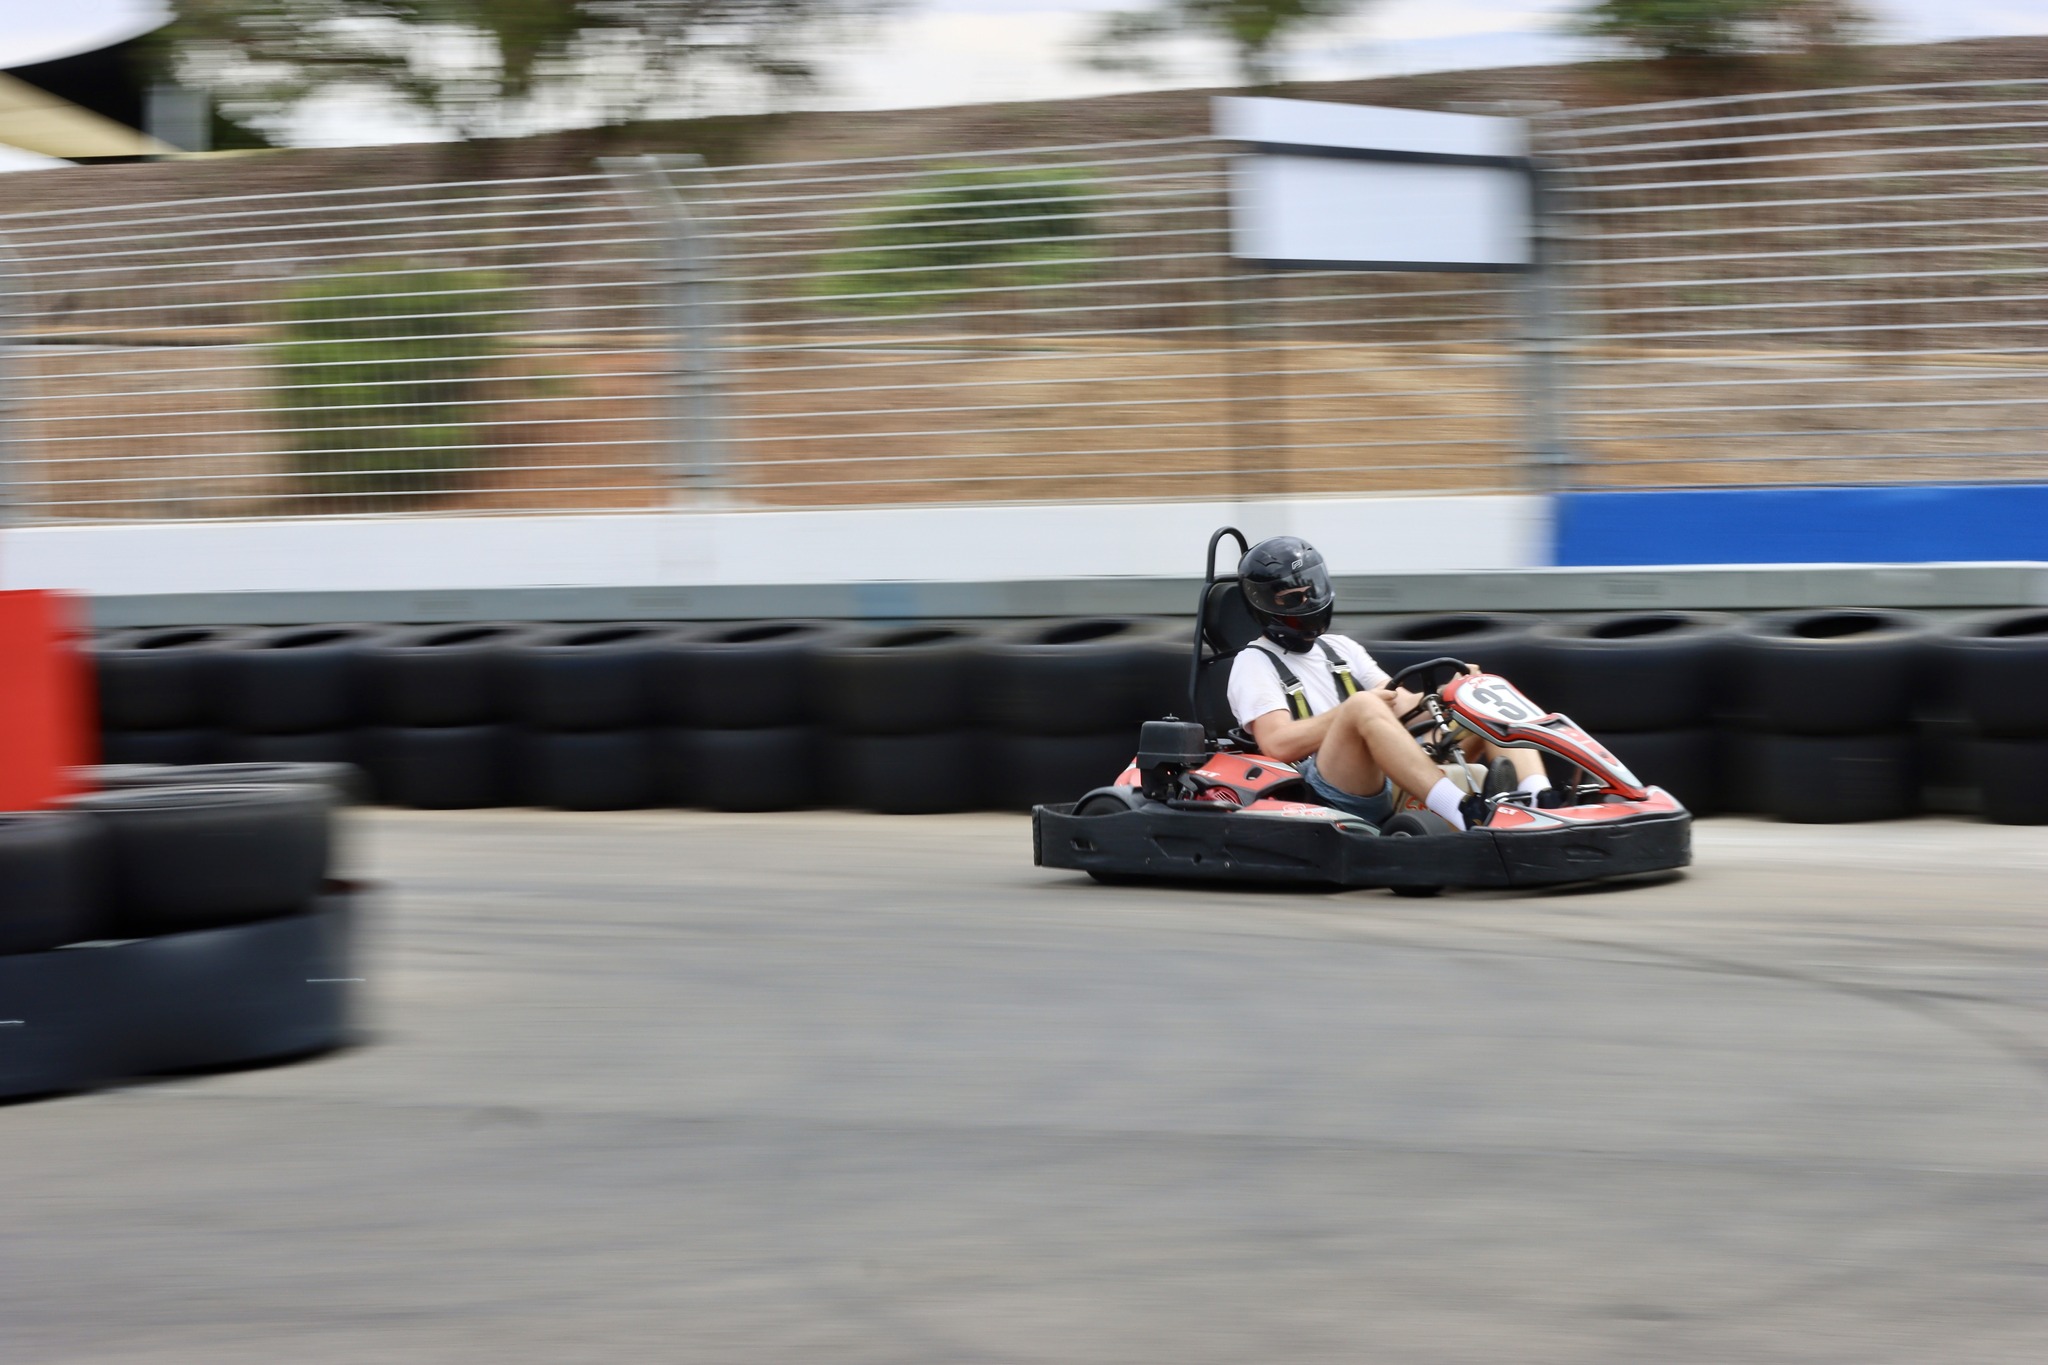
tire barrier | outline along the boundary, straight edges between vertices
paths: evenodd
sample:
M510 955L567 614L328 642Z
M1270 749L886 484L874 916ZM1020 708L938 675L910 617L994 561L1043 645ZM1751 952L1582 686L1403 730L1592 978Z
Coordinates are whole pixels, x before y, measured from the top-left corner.
M1798 823L1841 823L1899 819L1915 813L1917 786L1914 737L1906 732L1857 736L1761 734L1754 736L1753 756L1758 809L1781 820Z
M313 901L329 873L333 793L318 785L245 785L142 787L102 791L73 799L70 809L91 817L106 845L109 869L105 900L112 927L128 937L204 928L283 914Z
M363 888L331 881L311 903L288 914L231 926L128 940L85 942L49 951L0 954L0 994L11 1021L0 1055L0 1099L69 1092L141 1076L286 1060L340 1047L351 1038L354 928Z
M98 884L99 853L94 824L86 817L70 812L0 813L0 955L38 952L101 937L104 923Z
M317 786L329 791L337 805L362 799L363 791L362 772L349 764L322 762L243 762L190 765L104 765L83 770L83 785L91 790L122 790L146 787L187 786L238 786L276 784Z
M511 708L508 650L534 634L536 628L507 622L401 629L367 643L363 651L362 670L367 714L385 726L409 728L484 726L506 720Z
M265 630L240 639L221 651L215 669L220 685L220 718L226 728L238 735L297 735L338 732L353 728L361 718L361 670L366 647L389 630L375 625L333 625Z
M653 646L652 681L656 718L668 726L708 730L778 730L814 723L814 673L819 649L852 633L837 623L798 620L741 622L674 632Z
M536 731L593 732L637 730L652 723L652 662L658 643L675 629L671 624L625 622L546 628L508 642L506 653L514 718Z
M650 807L657 804L653 730L531 731L520 734L515 741L516 770L521 788L522 803L572 811L610 811Z
M226 647L251 632L231 627L120 630L93 640L86 649L93 668L102 725L109 730L148 732L199 732L213 722L219 663Z
M1542 705L1567 714L1595 734L1688 731L1711 725L1726 671L1726 658L1737 619L1716 613L1674 611L1613 614L1537 626L1526 635L1532 675L1526 686Z
M1033 736L1087 736L1118 730L1126 735L1126 748L1142 722L1185 709L1189 649L1185 631L1140 618L1094 618L1013 626L991 632L980 649L973 678L979 723L995 732Z
M384 804L423 809L472 809L498 807L516 804L514 731L501 724L376 727L362 732L358 750L377 800Z
M332 878L334 791L324 783L228 782L218 769L180 785L163 785L177 769L98 767L77 774L102 789L70 799L61 810L0 815L0 998L8 1024L0 1043L0 1099L73 1090L133 1076L278 1059L331 1048L349 1040L353 909L362 889Z
M825 797L823 733L813 726L788 726L740 729L662 729L656 737L657 781L663 804L733 812L759 812L804 809L819 805Z
M834 803L901 812L1021 807L1113 780L1140 721L1185 710L1186 621L1105 617L1001 624L938 622L878 627L825 621L645 622L113 632L94 646L109 688L103 755L124 764L255 761L358 763L385 802L446 809L519 803L603 811L661 804L756 812ZM1671 789L1695 811L1741 810L1801 821L1871 819L1914 809L1975 810L1980 761L2003 819L2027 820L2033 807L2002 744L2048 739L2048 610L1996 612L1935 631L1912 613L1863 610L1779 613L1747 621L1714 612L1620 612L1551 622L1516 613L1453 613L1340 621L1388 669L1450 653L1521 681L1536 699L1585 723L1646 779ZM165 678L163 700L144 697L151 677Z
M1447 656L1460 658L1513 680L1526 680L1532 693L1541 685L1529 676L1536 654L1529 641L1530 630L1541 622L1541 618L1510 613L1466 612L1417 615L1362 621L1350 633L1389 674L1416 663Z
M2031 739L2048 737L2048 609L1992 613L1959 622L1941 635L1933 663L1951 686L1961 711L1981 736L1999 739Z
M828 746L829 791L839 805L884 814L933 814L973 810L984 802L981 733L970 729L921 734L839 735Z
M2048 785L2042 778L2048 766L2048 738L1990 738L1979 740L1974 747L1974 765L1981 791L1981 814L1994 823L2022 825L2048 824Z

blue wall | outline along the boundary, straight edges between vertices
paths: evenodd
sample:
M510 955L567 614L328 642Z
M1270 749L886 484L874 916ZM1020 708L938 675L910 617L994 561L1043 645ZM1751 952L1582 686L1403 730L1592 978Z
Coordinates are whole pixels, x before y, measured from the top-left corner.
M1709 564L1958 562L1963 561L2048 561L2048 485L2010 485L1572 492L1556 498L1556 564L1562 566Z

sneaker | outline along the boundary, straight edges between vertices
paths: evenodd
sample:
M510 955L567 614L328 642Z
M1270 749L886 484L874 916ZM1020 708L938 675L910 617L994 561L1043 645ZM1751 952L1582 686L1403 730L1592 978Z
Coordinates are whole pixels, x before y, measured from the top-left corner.
M1572 794L1554 787L1540 789L1536 794L1536 806L1540 809L1556 809L1572 804Z
M1468 830L1484 827L1489 821L1493 810L1493 803L1483 796L1476 794L1467 794L1460 802L1459 809Z

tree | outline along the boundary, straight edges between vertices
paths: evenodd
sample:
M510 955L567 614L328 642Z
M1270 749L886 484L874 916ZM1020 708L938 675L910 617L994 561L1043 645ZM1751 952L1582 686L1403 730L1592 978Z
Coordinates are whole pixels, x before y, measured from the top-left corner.
M879 10L888 0L174 0L175 20L162 37L179 80L212 92L231 113L275 127L307 98L338 87L378 91L466 138L638 118L686 93L696 77L736 79L772 90L810 85L816 73L793 46L798 37L835 21Z
M1616 39L1636 49L1671 61L1721 61L1757 52L1799 51L1854 42L1869 21L1853 0L1598 0L1578 14L1575 28L1589 36Z
M1334 22L1361 8L1365 0L1156 0L1151 8L1116 12L1107 16L1094 34L1085 59L1088 66L1111 71L1155 71L1158 65L1146 50L1174 37L1195 36L1222 40L1231 48L1241 84L1256 87L1272 86L1278 79L1277 60L1282 43L1300 32Z

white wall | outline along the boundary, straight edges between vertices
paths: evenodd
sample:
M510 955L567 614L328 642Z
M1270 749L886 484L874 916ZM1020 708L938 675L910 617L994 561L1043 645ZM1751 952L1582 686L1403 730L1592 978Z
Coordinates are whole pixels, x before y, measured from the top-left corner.
M1548 562L1550 530L1546 500L1535 496L1415 497L1207 503L1035 505L806 511L769 511L30 526L0 533L0 586L61 588L93 595L274 591L453 590L496 588L811 584L890 581L995 582L1072 578L1193 576L1207 536L1220 524L1237 524L1253 539L1293 533L1316 543L1339 575L1531 568Z

